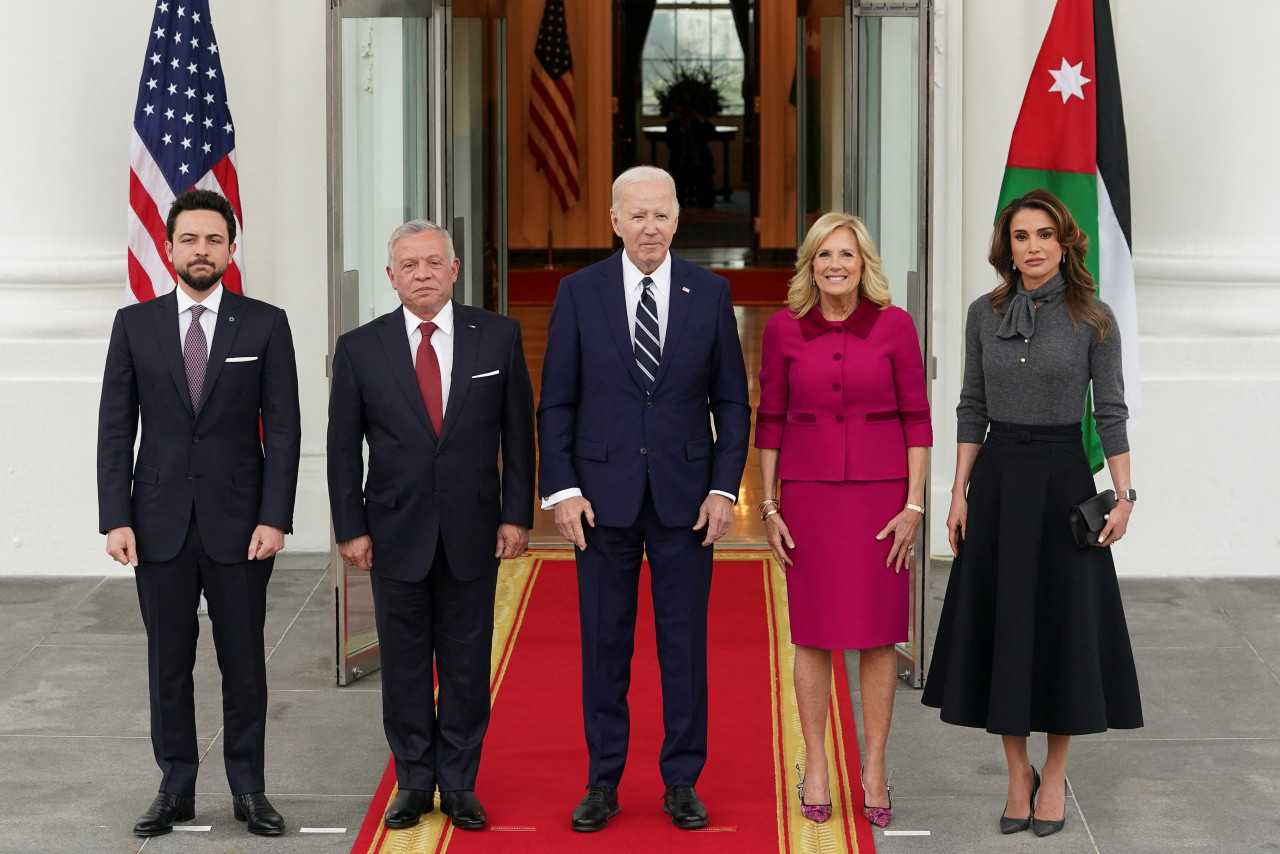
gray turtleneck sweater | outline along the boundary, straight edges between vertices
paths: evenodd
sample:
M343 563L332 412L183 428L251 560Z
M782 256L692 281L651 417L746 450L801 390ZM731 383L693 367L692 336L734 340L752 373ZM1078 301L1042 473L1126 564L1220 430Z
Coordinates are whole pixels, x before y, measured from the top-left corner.
M1109 457L1129 451L1126 430L1128 411L1125 403L1119 330L1110 307L1095 298L1094 303L1112 323L1106 341L1099 341L1098 329L1084 322L1074 328L1061 297L1053 297L1035 311L1035 333L1030 337L999 338L996 334L1003 319L992 311L987 294L969 305L966 327L966 348L963 383L958 408L958 442L982 444L990 420L1029 425L1061 425L1079 422L1084 416L1086 393L1092 379L1094 418L1105 456Z

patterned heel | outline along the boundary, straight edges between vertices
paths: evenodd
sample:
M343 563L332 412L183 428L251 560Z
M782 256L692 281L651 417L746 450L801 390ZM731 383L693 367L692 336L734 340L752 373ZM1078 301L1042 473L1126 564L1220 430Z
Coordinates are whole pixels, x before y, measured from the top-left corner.
M800 776L797 786L802 815L807 819L819 824L827 821L832 815L831 803L819 805L809 805L804 802L804 774L800 773L800 767L798 763L795 768Z
M1032 826L1035 801L1041 779L1039 774L1033 765L1033 784L1030 799L1032 813L1024 818L1012 818L1005 816L1003 810L1000 819L1000 830L1002 834L1010 834L1023 831ZM1007 801L1004 809L1007 809Z
M893 816L891 793L893 788L889 783L894 769L891 769L886 778L886 787L889 806L884 808L866 806L865 781L862 781L864 793L863 814L869 822L878 827L885 828L891 823Z

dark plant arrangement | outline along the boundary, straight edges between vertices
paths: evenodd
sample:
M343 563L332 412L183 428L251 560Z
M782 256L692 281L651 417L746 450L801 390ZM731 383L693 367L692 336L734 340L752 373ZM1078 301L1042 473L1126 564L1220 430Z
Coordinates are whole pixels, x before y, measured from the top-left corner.
M719 115L724 103L717 80L709 67L701 64L687 64L678 60L670 60L668 73L664 80L655 88L654 93L663 115L674 115L680 107L691 108L704 118Z

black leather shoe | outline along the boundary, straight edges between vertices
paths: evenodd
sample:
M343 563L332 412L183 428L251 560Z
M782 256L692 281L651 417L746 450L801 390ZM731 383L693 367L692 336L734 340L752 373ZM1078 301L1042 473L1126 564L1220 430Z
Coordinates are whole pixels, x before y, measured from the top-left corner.
M148 837L166 834L172 831L174 822L188 821L194 818L194 796L186 796L163 792L159 792L148 809L136 820L133 831L137 836Z
M284 819L272 806L263 791L249 794L233 795L233 814L236 821L246 822L248 831L257 835L270 836L282 835L284 828Z
M667 787L663 801L663 811L670 815L674 826L683 829L695 829L705 827L708 822L707 812L692 786L673 785Z
M449 816L454 827L465 830L481 830L485 828L487 820L486 812L472 790L457 790L441 792L441 806L442 812Z
M621 812L616 787L588 787L587 794L573 812L572 821L573 830L583 832L591 832L601 830L607 826L610 818Z
M386 827L393 829L402 829L414 827L418 824L422 815L431 812L434 807L432 791L409 789L400 789L384 816Z

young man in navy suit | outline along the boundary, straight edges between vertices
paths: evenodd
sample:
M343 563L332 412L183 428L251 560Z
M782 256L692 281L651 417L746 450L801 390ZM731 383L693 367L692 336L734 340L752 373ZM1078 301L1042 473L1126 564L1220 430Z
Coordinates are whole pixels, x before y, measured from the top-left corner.
M100 530L107 535L107 552L120 563L133 566L148 645L152 745L162 775L159 794L133 827L139 837L169 833L174 822L192 819L199 754L195 724L193 672L199 627L196 613L201 592L206 597L223 684L224 761L234 803L233 815L257 835L280 835L284 821L265 796L264 753L267 695L263 635L267 587L275 557L291 528L300 453L300 414L294 352L287 318L282 310L224 289L220 282L235 248L234 210L224 197L207 190L191 190L175 199L166 221L166 252L179 278L177 289L153 300L121 309L116 315L106 359L98 431L98 481ZM140 420L142 433L135 462L134 447Z
M448 232L429 222L416 219L395 230L388 243L388 276L403 306L339 337L333 363L328 436L328 478L333 524L344 563L370 572L381 658L385 734L394 755L399 792L384 816L388 828L411 828L434 806L434 790L441 791L441 807L458 829L484 829L488 817L474 791L490 709L490 671L496 585L500 559L520 557L527 548L533 512L535 454L533 396L518 321L451 300L459 266ZM433 662L439 685L439 704L433 699ZM367 441L369 452L365 478L361 445Z
M627 699L642 555L649 557L663 695L664 741L658 762L666 788L662 805L676 827L692 829L707 825L707 814L694 789L707 755L707 617L714 543L728 530L748 449L750 410L745 369L727 280L674 256L669 249L679 219L675 185L669 173L651 166L625 171L613 184L611 221L625 248L616 255L561 280L550 321L538 413L542 507L553 508L560 533L576 546L583 658L583 714L589 758L587 793L572 815L572 826L579 831L601 830L620 809L617 792L626 759L629 731Z

